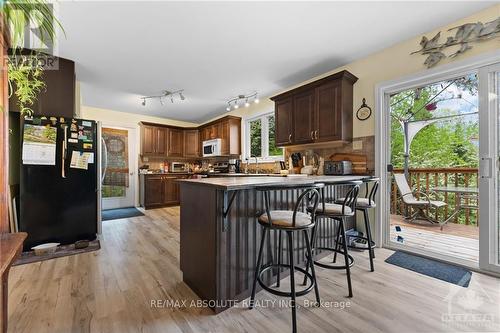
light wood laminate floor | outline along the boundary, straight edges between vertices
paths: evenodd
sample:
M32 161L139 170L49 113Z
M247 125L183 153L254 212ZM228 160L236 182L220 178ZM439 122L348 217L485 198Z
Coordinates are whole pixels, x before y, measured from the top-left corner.
M9 332L72 332L165 332L169 333L186 332L291 332L291 309L270 304L249 310L244 307L235 307L216 316L209 309L189 307L151 307L151 300L185 300L189 303L199 298L183 283L179 265L179 208L175 207L147 211L145 216L104 222L100 251L15 267L11 270L9 302ZM345 297L347 290L344 272L317 269L322 300L328 302L321 308L305 306L298 309L298 332L452 332L468 331L483 332L500 331L500 279L473 272L470 288L463 288L388 264L383 261L393 252L385 249L377 249L374 273L368 271L367 253L353 252L356 262L352 270L354 296L351 300ZM262 291L257 294L257 301L282 299ZM300 305L305 305L304 300L314 301L312 293L298 299ZM332 302L345 302L346 308L328 307L340 305ZM288 285L285 278L282 286Z

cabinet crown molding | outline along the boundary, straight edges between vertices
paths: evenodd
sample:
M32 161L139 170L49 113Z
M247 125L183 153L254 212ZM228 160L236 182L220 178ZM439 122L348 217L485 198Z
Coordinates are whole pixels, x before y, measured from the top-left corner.
M287 91L274 96L269 99L275 101L291 95L297 94L303 91L315 88L315 87L320 86L328 82L341 79L342 80L347 80L350 84L354 84L359 79L355 75L346 70L341 71L317 80Z

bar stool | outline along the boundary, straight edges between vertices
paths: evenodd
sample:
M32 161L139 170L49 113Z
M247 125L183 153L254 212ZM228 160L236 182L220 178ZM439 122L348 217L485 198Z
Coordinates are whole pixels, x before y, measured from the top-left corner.
M344 256L344 265L338 265L328 264L318 261L314 261L314 257L308 257L307 260L306 271L308 270L309 264L312 258L314 264L322 268L338 270L346 269L349 297L353 297L350 270L354 263L354 258L348 252L347 242L341 240L346 240L345 225L346 219L355 215L355 204L358 198L361 181L335 182L331 182L325 181L325 186L329 185L340 186L348 186L350 187L347 193L341 203L334 203L328 202L325 193L325 188L321 188L321 203L315 214L315 219L324 218L322 223L329 223L330 218L338 223L336 235L335 248L316 246L317 238L317 222L312 231L311 241L314 253L317 250L329 251L334 253L334 258L333 263L336 262L337 253ZM308 276L304 275L303 285L306 285ZM342 244L342 249L339 248L339 244Z
M370 271L374 272L374 267L373 260L375 257L375 244L372 239L368 210L376 207L375 198L379 185L379 178L374 177L370 177L362 180L365 186L365 196L357 198L355 207L356 211L362 211L363 213L366 236L347 235L348 244L350 244L349 239L353 238L365 240L367 243L366 247L361 247L348 245L348 247L358 249L358 250L369 251L370 267ZM344 198L340 198L335 202L339 203L342 202ZM370 190L370 184L373 184L371 188Z
M311 229L315 226L315 214L319 201L319 190L323 188L323 184L309 184L305 185L275 185L255 188L263 193L265 209L265 213L261 215L258 219L259 224L263 227L263 231L260 245L250 301L250 310L254 306L257 281L264 290L275 295L291 298L292 316L292 324L293 332L297 332L296 313L296 297L304 295L308 293L314 288L317 303L320 303L319 289L316 280L313 262L307 262L311 269L311 273L294 264L294 234L303 232L308 257L312 257L312 249L308 232ZM288 239L288 245L289 265L281 264L281 256L279 252L278 264L272 262L262 267L262 257L265 240L267 235L269 235L271 230L279 231L280 241L279 250L281 253L281 232L286 232ZM303 191L299 196L293 210L271 210L270 199L270 191L281 190L286 189L302 189ZM283 268L290 268L290 292L286 292L275 289L268 286L263 282L261 276L266 272L277 268L279 271ZM305 289L298 291L295 290L295 271L301 272L310 279L311 283ZM311 216L304 212L300 211L303 206L310 207L309 211Z

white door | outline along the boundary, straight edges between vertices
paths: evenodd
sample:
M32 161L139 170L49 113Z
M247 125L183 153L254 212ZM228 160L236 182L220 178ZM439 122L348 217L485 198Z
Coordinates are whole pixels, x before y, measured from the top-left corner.
M102 185L102 210L129 207L133 207L135 202L135 182L134 173L135 139L135 130L131 129L106 126L102 125L102 164L103 168Z
M499 239L500 225L500 189L499 185L500 167L500 137L499 133L500 129L500 63L482 68L479 71L480 117L480 159L479 178L480 200L480 247L479 264L480 268L496 272L500 272L500 244Z

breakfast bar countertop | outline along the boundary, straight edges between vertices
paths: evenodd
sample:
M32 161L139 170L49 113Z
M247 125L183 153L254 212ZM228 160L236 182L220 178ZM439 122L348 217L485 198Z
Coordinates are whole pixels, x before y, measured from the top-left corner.
M347 181L357 180L361 180L368 177L367 175L350 175L348 176L291 176L285 177L281 176L255 177L228 177L214 178L190 179L181 179L177 180L181 185L186 184L205 186L214 187L221 190L225 190L229 191L234 190L240 190L256 188L256 187L277 184L296 185L320 183L326 181L330 182L334 181L339 183Z

